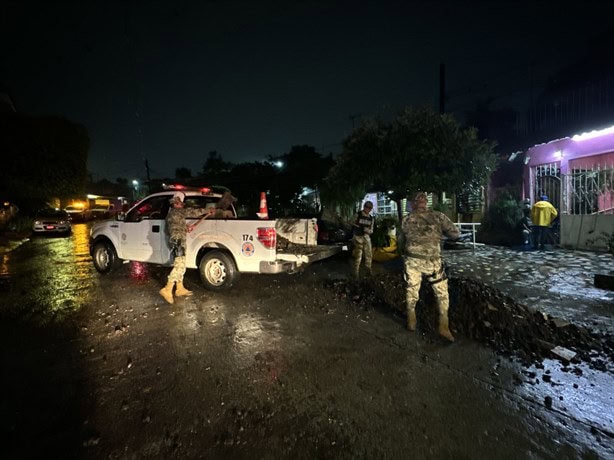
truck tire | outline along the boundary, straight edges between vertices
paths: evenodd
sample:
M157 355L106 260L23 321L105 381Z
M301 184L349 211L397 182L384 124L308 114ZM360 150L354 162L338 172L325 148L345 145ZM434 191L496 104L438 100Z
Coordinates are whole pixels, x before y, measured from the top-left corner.
M202 282L207 289L215 291L230 289L239 277L239 273L233 260L229 255L221 251L215 250L206 254L202 259L199 265L199 270Z
M104 274L110 273L120 267L122 263L122 260L118 258L115 248L109 241L102 241L95 244L92 254L94 266L99 273Z

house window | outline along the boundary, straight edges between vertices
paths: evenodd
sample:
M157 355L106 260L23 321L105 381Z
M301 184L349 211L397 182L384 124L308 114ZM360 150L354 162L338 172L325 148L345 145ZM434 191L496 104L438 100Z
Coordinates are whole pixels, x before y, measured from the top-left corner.
M392 200L385 194L378 194L377 203L377 214L381 216L386 216L388 215L397 217L397 206L396 202Z

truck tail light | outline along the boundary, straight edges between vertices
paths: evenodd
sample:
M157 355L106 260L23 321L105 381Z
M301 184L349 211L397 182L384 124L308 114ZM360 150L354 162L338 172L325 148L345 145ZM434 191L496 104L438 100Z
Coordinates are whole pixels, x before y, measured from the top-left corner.
M268 249L272 249L276 247L276 231L274 227L268 227L262 228L257 228L257 239L262 243L264 247Z

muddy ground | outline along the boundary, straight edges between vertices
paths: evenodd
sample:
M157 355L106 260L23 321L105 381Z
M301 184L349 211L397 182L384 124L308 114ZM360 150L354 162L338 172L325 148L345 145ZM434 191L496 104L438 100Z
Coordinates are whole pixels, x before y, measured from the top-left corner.
M538 364L546 358L559 358L565 371L582 372L577 367L570 369L575 364L585 363L591 367L606 372L614 373L614 337L608 333L586 328L530 308L480 281L462 278L449 279L450 305L449 316L453 333L484 343L498 353L515 358L525 365ZM338 299L346 299L363 308L380 307L405 315L404 285L402 274L397 271L386 271L364 279L358 283L341 280L332 280L327 283L337 294ZM419 302L416 309L420 330L429 337L437 338L438 311L436 302L431 289L422 285Z
M611 352L611 339L560 325L552 330L551 318L534 317L500 294L465 279L452 280L452 328L458 339L453 345L441 342L433 330L435 318L426 303L419 307L420 331L412 334L404 330L405 316L398 308L398 273L379 273L371 280L358 286L347 283L348 261L341 256L314 265L300 274L289 276L244 276L232 292L212 293L202 289L195 271L188 272L186 283L196 293L170 307L158 295L169 269L127 263L119 273L102 277L93 270L87 251L87 229L76 226L71 239L39 238L3 256L0 262L0 350L3 367L0 442L8 458L66 457L71 458L476 458L611 458L614 454L613 377L607 360ZM599 359L581 346L570 363L552 357L546 346L525 348L520 343L533 335L524 330L524 324L535 325L544 342L560 344L567 331L594 347Z

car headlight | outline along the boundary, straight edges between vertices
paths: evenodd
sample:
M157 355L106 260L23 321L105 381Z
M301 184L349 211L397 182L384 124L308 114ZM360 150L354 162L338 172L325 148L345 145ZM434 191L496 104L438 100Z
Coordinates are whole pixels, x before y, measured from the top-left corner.
M66 224L66 221L61 221L60 220L59 225L63 225Z
M41 225L41 221L35 221L34 224L37 225Z

